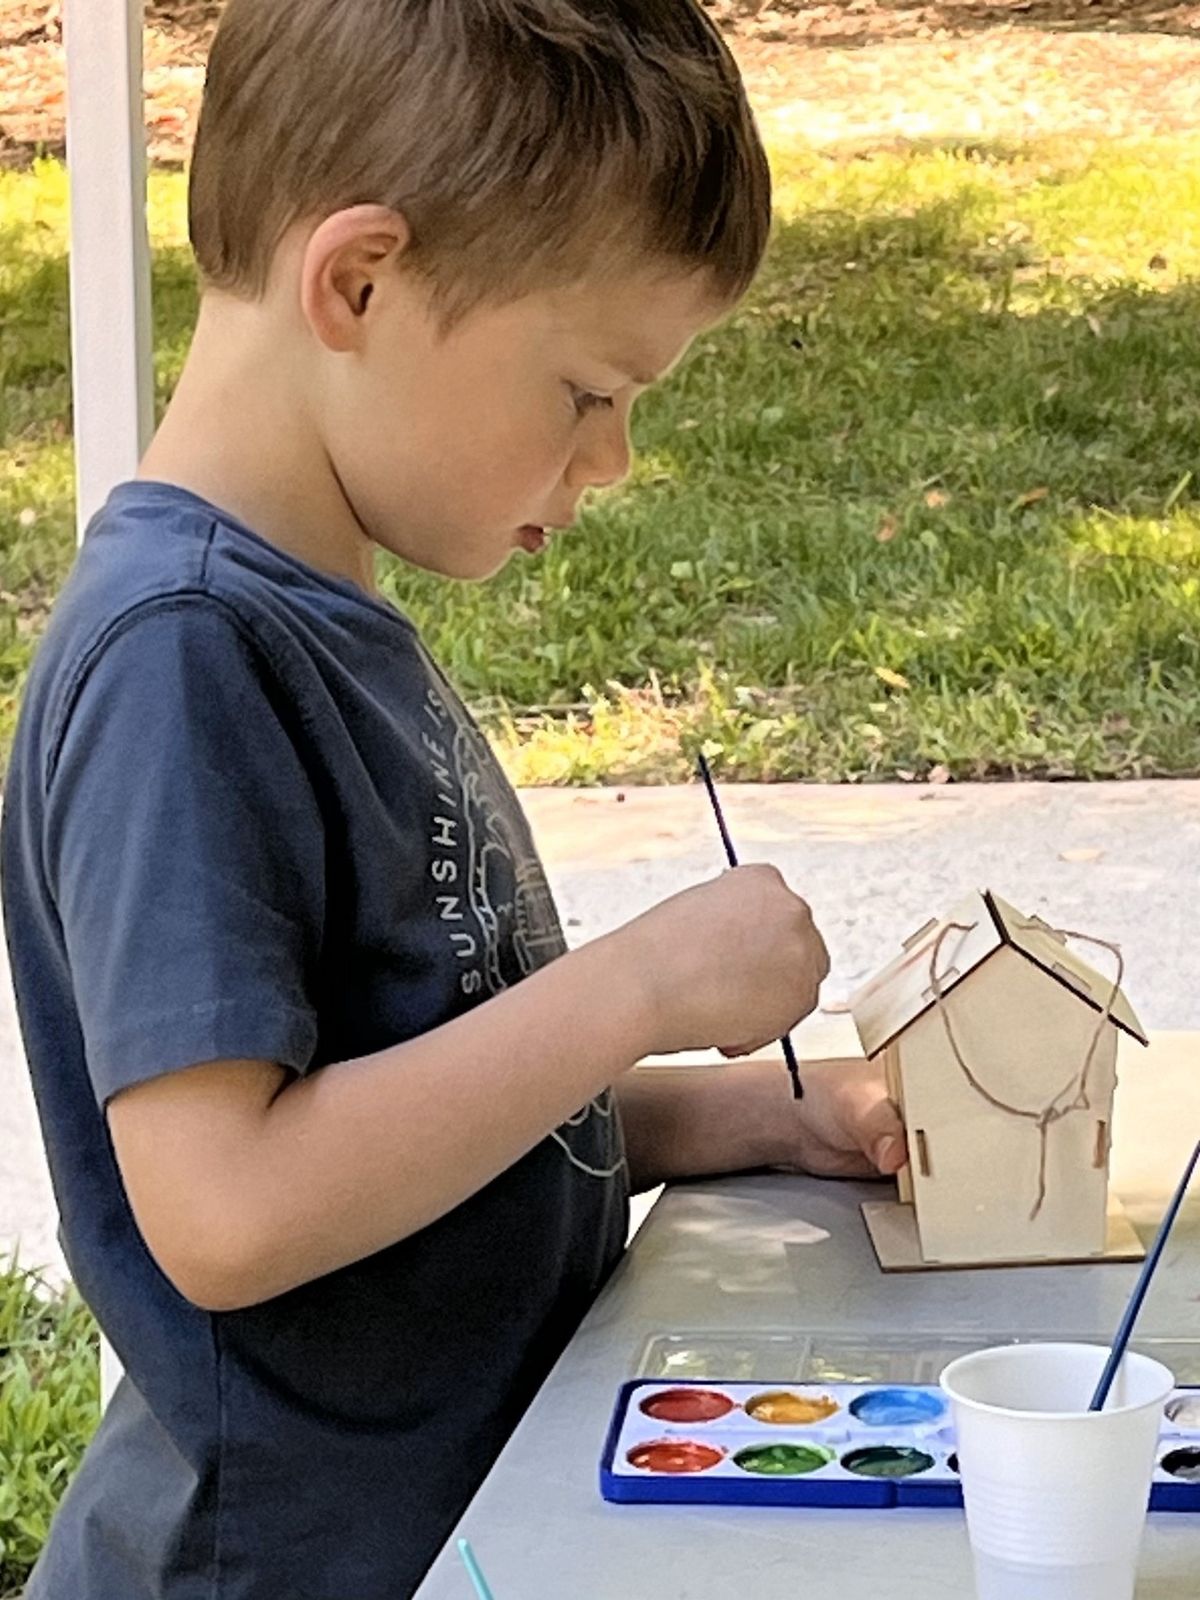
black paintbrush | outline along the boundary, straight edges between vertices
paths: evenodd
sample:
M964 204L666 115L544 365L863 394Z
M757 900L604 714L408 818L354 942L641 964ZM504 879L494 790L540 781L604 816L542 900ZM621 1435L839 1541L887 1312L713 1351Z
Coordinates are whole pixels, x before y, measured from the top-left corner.
M712 806L730 868L739 866L737 855L727 826L708 763L701 751L698 755L698 766ZM797 1058L789 1034L785 1034L780 1041L788 1072L791 1080L794 1099L802 1099L804 1091L799 1074Z

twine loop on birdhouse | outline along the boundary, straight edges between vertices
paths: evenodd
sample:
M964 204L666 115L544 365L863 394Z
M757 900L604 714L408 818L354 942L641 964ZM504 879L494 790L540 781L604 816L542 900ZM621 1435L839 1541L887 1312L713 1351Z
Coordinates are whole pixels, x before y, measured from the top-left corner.
M1055 1123L1076 1112L1090 1110L1089 1082L1094 1060L1105 1026L1110 1020L1124 977L1124 958L1118 945L1096 936L1053 928L1039 919L1016 923L1021 929L1050 933L1063 942L1069 939L1094 945L1110 952L1116 960L1116 974L1107 998L1099 1012L1098 1019L1080 1068L1040 1111L1008 1104L989 1090L965 1059L955 1034L938 969L938 959L947 936L954 932L969 934L979 924L951 922L942 927L934 944L930 961L930 986L954 1059L975 1092L996 1109L1015 1117L1033 1122L1038 1130L1040 1147L1037 1196L1030 1214L1030 1221L1036 1220L1044 1206L1047 1189L1047 1151L1049 1130Z

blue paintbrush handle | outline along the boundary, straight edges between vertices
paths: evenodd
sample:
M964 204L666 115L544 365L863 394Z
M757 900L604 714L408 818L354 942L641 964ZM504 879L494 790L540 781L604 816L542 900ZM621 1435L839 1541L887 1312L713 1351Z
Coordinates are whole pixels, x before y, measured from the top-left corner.
M478 1600L494 1600L491 1589L484 1577L468 1540L461 1538L457 1541L457 1549L474 1587Z
M702 750L698 755L698 765L717 823L729 866L733 868L738 866L738 860L706 757ZM796 1100L803 1098L803 1086L800 1078L797 1058L789 1034L785 1034L780 1042L792 1085L793 1096Z
M1169 1234L1181 1208L1188 1188L1200 1158L1200 1142L1198 1142L1188 1163L1141 1271L1111 1349L1109 1357L1089 1406L1092 1411L1102 1410L1132 1334L1136 1320L1165 1246Z

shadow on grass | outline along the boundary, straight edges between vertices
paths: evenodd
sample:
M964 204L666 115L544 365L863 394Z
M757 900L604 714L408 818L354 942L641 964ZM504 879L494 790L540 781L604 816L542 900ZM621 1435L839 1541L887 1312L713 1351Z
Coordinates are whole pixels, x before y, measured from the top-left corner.
M4 400L11 406L18 392L57 380L70 385L69 268L66 252L46 254L29 250L29 228L20 226L0 227L0 375ZM154 339L160 399L169 394L188 344L197 303L195 272L189 250L182 248L157 249L153 266ZM20 407L36 424L38 411L61 418L62 395L51 393L48 407ZM3 428L5 444L23 430L8 417Z

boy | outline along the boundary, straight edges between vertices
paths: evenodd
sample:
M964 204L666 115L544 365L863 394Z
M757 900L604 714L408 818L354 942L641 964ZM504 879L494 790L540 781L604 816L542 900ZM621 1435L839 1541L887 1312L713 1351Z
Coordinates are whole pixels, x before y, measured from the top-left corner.
M669 900L615 933L569 955L525 822L482 737L406 621L374 595L375 547L448 577L483 578L571 522L583 491L623 476L632 401L739 297L757 266L769 224L768 173L730 57L694 0L231 0L214 47L191 179L191 228L205 289L194 344L172 405L134 483L120 487L92 526L31 675L11 769L3 839L6 911L21 1017L72 1270L127 1373L66 1498L28 1592L29 1600L399 1600L410 1593L622 1250L628 1185L770 1162L832 1172L893 1170L904 1160L898 1120L870 1069L811 1065L799 1108L775 1060L708 1074L630 1072L644 1055L707 1046L747 1055L811 1010L828 961L807 909L769 868L745 867Z

